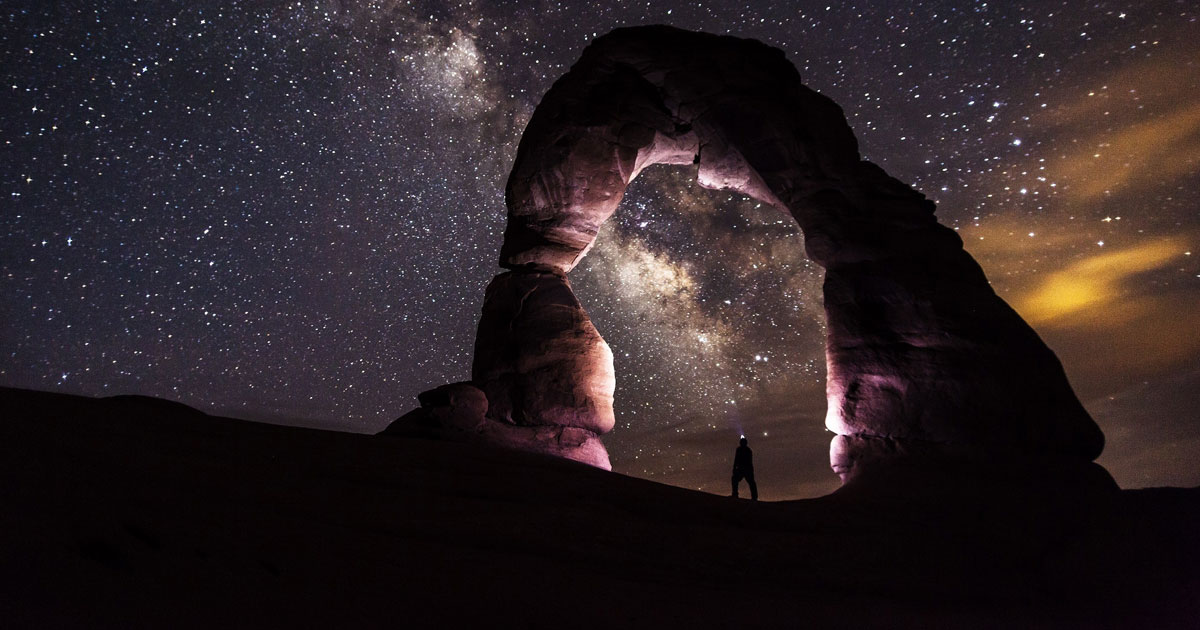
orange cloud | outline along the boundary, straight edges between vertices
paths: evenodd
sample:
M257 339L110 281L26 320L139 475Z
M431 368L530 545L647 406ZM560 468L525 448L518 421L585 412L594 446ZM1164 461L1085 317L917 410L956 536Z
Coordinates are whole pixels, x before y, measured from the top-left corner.
M1200 170L1200 84L1183 79L1194 74L1194 48L1174 54L1140 61L1094 81L1095 89L1057 96L1058 104L1033 115L1034 120L1040 118L1055 146L1070 147L1065 153L1046 159L1044 173L1047 178L1057 182L1069 199L1076 202L1090 202L1112 193L1134 191L1161 185Z
M1088 201L1117 190L1155 185L1195 172L1200 168L1200 103L1175 110L1161 118L1132 126L1117 132L1100 134L1082 141L1083 147L1050 166L1051 175L1065 184L1065 191L1079 201Z
M1180 239L1168 239L1134 246L1115 251L1107 251L1089 256L1061 270L1044 276L1035 287L1014 299L1014 307L1033 325L1078 323L1078 316L1103 311L1108 327L1128 321L1150 307L1149 301L1124 299L1132 293L1130 285L1135 276L1162 268L1183 255L1185 248Z

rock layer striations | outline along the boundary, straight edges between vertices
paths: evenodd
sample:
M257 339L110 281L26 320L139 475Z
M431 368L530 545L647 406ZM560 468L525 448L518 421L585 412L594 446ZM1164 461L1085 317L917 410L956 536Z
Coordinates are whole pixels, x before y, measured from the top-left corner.
M837 434L831 448L832 467L845 479L895 457L1042 458L1088 463L1100 454L1104 437L1071 390L1059 360L1022 319L996 295L955 232L937 223L934 204L859 155L857 142L838 105L805 86L782 52L755 41L658 27L620 29L596 40L543 98L524 132L506 190L508 218L499 264L508 269L489 286L477 338L472 381L487 394L489 420L515 427L561 426L601 434L612 428L612 355L572 293L565 276L587 254L601 226L616 209L629 182L645 167L658 163L695 166L700 186L737 191L791 213L803 230L807 255L826 269L828 428Z

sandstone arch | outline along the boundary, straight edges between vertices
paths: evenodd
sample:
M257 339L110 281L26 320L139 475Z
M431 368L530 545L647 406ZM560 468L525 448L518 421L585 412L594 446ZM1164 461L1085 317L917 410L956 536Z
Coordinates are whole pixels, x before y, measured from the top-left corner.
M573 295L566 275L589 250L602 223L614 212L629 181L651 163L697 165L700 186L735 190L791 213L803 230L807 254L826 269L828 428L837 434L831 446L831 465L845 480L875 460L949 452L974 458L1025 456L1090 462L1102 452L1103 435L1074 395L1057 358L1024 321L996 295L954 231L937 223L934 204L858 155L857 142L838 105L806 87L782 52L757 42L656 26L617 30L596 40L544 97L524 132L506 190L508 218L499 264L510 270L496 277L488 288L476 343L472 380L487 395L490 422L503 426L550 429L552 447L535 447L607 467L594 436L612 429L612 354ZM575 436L562 443L563 429Z

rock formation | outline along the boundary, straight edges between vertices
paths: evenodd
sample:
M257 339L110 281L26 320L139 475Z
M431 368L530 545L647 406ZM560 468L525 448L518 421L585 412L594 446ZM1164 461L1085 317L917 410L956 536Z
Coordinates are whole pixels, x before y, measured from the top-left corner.
M406 414L390 424L379 434L485 444L571 459L607 470L611 468L606 450L594 431L584 428L555 424L538 424L520 425L488 417L488 400L483 391L469 383L452 383L421 393L418 397L421 407Z
M543 98L524 132L506 190L508 221L499 263L508 270L489 285L477 339L472 382L487 394L489 422L511 427L565 427L600 435L612 427L612 356L572 293L565 276L589 250L601 225L615 210L628 183L651 163L695 165L700 186L737 191L791 213L803 229L807 254L826 269L828 428L837 434L831 446L831 465L845 480L878 463L905 457L930 458L939 454L996 461L1019 457L1088 463L1100 454L1104 437L1072 392L1059 361L1025 322L997 296L955 232L937 223L932 202L859 156L856 139L838 105L807 87L782 52L755 41L658 27L620 29L596 40Z
M472 378L485 391L489 403L488 416L497 421L520 426L563 426L580 428L596 434L606 433L614 427L613 398L615 380L612 353L587 316L562 273L521 270L498 275L488 286L477 335Z

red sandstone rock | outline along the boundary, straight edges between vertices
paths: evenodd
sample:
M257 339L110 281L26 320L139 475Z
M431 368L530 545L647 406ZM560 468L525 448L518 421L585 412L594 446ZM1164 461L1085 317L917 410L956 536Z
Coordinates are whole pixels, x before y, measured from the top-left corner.
M580 428L554 425L534 426L519 426L487 417L488 401L483 391L469 383L454 383L421 393L418 397L421 407L402 416L383 430L380 434L404 437L417 437L469 443L483 443L521 451L541 453L574 460L607 470L611 470L607 452L594 432Z
M566 458L606 470L612 470L607 451L595 433L582 428L549 425L545 426L513 426L489 419L480 431L478 441L515 450L538 453Z
M612 354L574 295L565 276L554 273L521 270L498 275L489 285L477 334L472 372L473 381L488 395L488 418L511 425L577 427L599 435L608 432L614 426L613 397L615 382Z
M488 401L483 391L469 383L454 383L441 386L418 395L420 407L402 416L390 424L379 434L418 437L451 438L456 434L476 433L481 430L488 407Z
M541 101L522 138L505 194L509 212L500 263L519 272L498 276L489 288L477 341L474 376L491 401L490 417L521 425L574 426L602 433L611 428L612 357L560 274L571 270L590 248L601 225L617 207L628 182L650 163L697 164L701 186L736 190L792 213L804 231L807 254L826 269L828 427L839 435L857 438L834 443L834 464L846 476L876 456L854 458L854 450L876 438L903 445L904 441L963 453L1030 454L1087 462L1101 454L1103 435L1076 398L1055 355L1011 308L997 297L955 233L937 222L932 202L859 156L856 141L839 106L806 87L782 52L754 41L657 27L620 29L596 40ZM923 453L922 449L893 448L896 453Z

